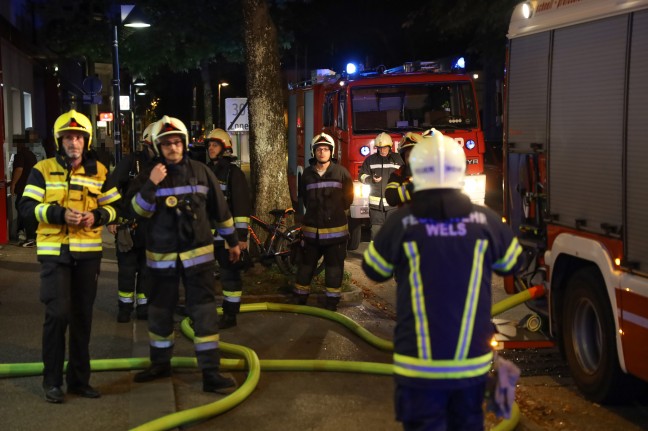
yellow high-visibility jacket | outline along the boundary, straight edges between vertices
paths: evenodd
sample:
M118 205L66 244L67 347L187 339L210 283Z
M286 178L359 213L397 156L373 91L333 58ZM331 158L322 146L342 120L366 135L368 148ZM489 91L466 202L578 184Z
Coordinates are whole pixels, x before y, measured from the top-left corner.
M96 258L102 256L102 245L101 232L104 225L116 220L117 212L113 206L121 197L116 187L112 187L106 182L107 170L103 164L84 154L83 164L69 171L61 155L38 162L31 171L19 207L20 213L25 217L35 217L39 224L37 231L37 252L39 260L57 259L61 255L62 247L67 246L71 255L76 259ZM93 212L95 219L94 226L88 227L67 225L64 218L66 208L82 212Z

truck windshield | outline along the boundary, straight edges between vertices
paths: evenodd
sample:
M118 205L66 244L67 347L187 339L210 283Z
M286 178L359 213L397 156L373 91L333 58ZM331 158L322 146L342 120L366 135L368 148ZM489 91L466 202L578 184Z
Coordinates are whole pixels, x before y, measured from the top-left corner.
M354 132L374 132L404 128L426 130L432 127L439 129L473 128L477 127L476 112L471 82L446 82L442 83L420 83L399 85L364 87L351 88L351 106Z

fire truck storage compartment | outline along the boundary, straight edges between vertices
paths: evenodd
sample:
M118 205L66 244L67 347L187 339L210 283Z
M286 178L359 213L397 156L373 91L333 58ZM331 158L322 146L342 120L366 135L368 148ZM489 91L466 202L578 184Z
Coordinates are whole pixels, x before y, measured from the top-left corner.
M518 192L526 174L523 168L525 158L534 151L531 144L539 144L547 154L548 214L556 224L602 234L606 233L602 225L624 227L622 234L626 240L628 260L638 263L640 272L648 273L648 224L646 220L646 203L648 199L648 170L644 167L648 156L648 79L648 11L634 13L631 25L626 17L617 16L511 40L511 60L509 72L508 139L512 147L506 162L511 169L508 179L510 218L516 230L524 219L522 198Z

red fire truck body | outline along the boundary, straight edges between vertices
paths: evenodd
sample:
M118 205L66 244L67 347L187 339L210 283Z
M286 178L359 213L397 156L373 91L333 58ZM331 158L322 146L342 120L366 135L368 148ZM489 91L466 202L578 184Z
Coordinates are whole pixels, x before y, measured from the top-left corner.
M647 136L648 98L648 1L568 0L519 3L513 14L510 25L505 98L504 171L504 212L525 250L529 266L515 281L507 280L507 291L511 292L542 283L548 296L528 305L548 322L548 331L564 352L574 380L583 393L595 402L617 402L630 396L641 383L629 374L648 382L648 230L647 226L648 174L644 162L648 156Z
M398 151L398 142L405 133L412 131L419 133L434 128L453 138L464 148L467 158L467 178L465 190L475 202L483 204L485 193L484 159L485 145L479 117L476 95L471 77L461 73L441 72L438 62L413 63L379 73L340 76L329 70L321 71L309 82L291 86L288 109L289 165L292 199L297 202L298 179L311 158L310 143L314 135L323 131L329 134L336 140L335 158L349 170L356 183L356 196L350 212L351 249L358 247L361 223L368 220L368 187L357 182L359 170L365 158L374 152L374 139L381 131L390 134L395 144L393 150Z

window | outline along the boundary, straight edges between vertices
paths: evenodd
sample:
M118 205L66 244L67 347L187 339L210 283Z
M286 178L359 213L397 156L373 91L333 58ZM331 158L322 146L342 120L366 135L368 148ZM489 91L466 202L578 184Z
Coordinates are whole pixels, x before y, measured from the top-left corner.
M25 129L31 128L33 127L32 110L32 101L31 94L23 91L23 98L24 120L24 125Z
M323 120L323 127L329 127L333 126L334 119L333 112L333 107L335 96L335 92L326 94L323 108L322 112Z
M340 91L338 99L338 117L337 115L338 128L342 130L347 130L346 102L346 94L344 91Z

